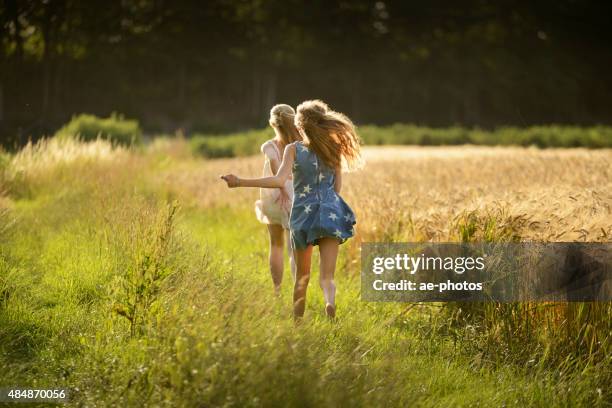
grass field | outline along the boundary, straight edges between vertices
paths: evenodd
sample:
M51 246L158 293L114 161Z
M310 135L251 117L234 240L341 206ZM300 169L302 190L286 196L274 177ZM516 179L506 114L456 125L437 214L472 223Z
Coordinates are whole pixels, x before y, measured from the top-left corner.
M366 147L366 169L347 175L343 195L355 210L358 220L356 237L342 246L337 275L339 319L332 324L324 318L322 295L313 278L304 323L295 328L291 316L291 279L287 273L281 298L275 300L267 268L267 234L254 217L253 204L259 193L253 189L227 190L217 175L227 172L254 176L261 172L262 158L204 160L193 156L186 140L161 139L135 151L101 142L79 143L68 139L40 142L0 161L0 386L73 388L72 406L540 406L610 406L612 402L611 304L446 304L420 305L364 303L359 298L359 244L364 241L610 241L612 230L612 150L515 148L511 147Z

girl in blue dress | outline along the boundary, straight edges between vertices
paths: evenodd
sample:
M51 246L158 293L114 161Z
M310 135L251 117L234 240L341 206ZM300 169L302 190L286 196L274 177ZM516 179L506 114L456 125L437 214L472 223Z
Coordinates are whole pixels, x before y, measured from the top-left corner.
M305 101L298 106L295 123L304 140L287 145L284 150L282 162L275 176L247 179L230 174L222 176L230 188L241 187L281 188L292 173L293 178L294 198L291 209L290 220L290 231L297 271L293 297L295 319L301 318L304 313L307 288L310 278L311 261L313 246L318 245L320 253L320 283L326 304L325 311L328 317L334 318L336 313L334 277L339 244L343 243L354 234L355 215L340 195L342 183L342 169L354 169L361 164L360 141L352 121L343 114L333 111L323 102L319 100Z

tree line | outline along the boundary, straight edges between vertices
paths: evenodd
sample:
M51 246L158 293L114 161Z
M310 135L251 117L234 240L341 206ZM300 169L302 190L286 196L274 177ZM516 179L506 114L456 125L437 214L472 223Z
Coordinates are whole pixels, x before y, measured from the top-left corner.
M549 123L593 124L610 122L609 97L612 92L612 53L609 46L612 35L612 6L588 0L469 0L461 1L423 0L351 1L341 0L197 1L139 0L91 1L63 0L2 0L0 7L0 137L6 146L52 132L77 113L86 112L106 116L115 111L140 120L146 132L167 132L181 127L185 132L234 130L265 125L270 106L279 102L294 104L309 98L322 98L360 123L385 124L401 122L438 126L458 125L487 127Z

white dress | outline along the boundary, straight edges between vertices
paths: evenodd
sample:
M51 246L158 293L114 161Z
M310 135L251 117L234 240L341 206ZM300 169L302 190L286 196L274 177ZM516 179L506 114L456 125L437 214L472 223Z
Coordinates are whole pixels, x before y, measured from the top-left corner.
M261 223L282 225L285 229L289 229L289 214L293 197L293 188L291 176L286 182L285 189L289 196L290 202L287 210L283 209L278 201L280 194L280 189L276 188L264 188L260 189L260 200L256 200L255 207L256 216ZM282 155L274 140L267 140L261 147L261 151L265 156L265 161L263 171L263 177L274 176L271 167L270 160L277 159L280 165L282 161Z

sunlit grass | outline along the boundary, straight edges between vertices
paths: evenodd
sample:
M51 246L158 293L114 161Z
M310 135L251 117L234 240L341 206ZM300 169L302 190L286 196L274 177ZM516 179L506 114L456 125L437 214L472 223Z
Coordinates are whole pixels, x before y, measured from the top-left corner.
M338 273L338 322L326 321L315 266L304 324L296 328L291 318L291 276L286 272L282 296L275 300L267 268L267 234L254 217L255 189L227 190L217 175L228 171L254 176L261 172L261 157L207 161L193 159L185 142L168 140L139 153L102 143L57 145L48 141L11 156L0 207L0 384L75 388L72 405L103 406L221 406L411 406L530 406L604 405L610 401L610 304L494 305L463 306L380 304L359 301L359 245L362 241L557 240L609 241L611 185L610 151L479 148L418 148L366 151L367 169L346 176L344 195L358 213L358 235L342 247ZM180 208L169 220L168 206L176 201ZM122 312L137 304L134 315ZM139 300L138 289L148 297Z

